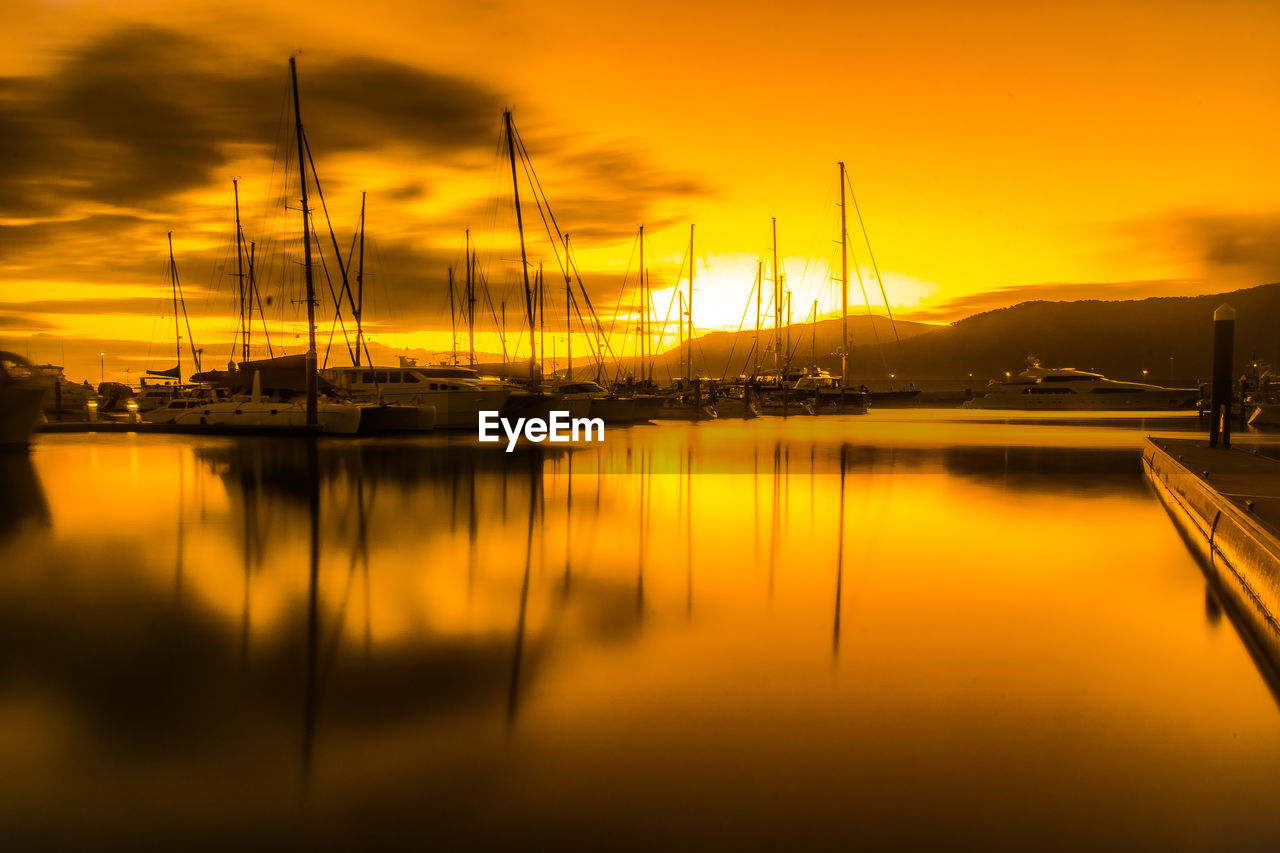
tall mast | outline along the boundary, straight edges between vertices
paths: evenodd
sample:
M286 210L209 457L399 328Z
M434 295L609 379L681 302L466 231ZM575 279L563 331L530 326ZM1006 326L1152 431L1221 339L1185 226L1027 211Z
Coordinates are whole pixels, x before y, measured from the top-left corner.
M762 290L764 278L763 273L764 260L758 258L756 282L755 280L756 300L755 347L755 354L753 374L753 378L759 377L761 356L760 349L761 322L762 316Z
M539 349L542 354L543 361L539 365L539 374L544 376L546 355L545 340L545 302L546 294L543 276L543 265L540 261L537 273L537 295L538 333Z
M648 355L648 367L647 382L653 383L654 366L655 360L653 353L654 346L652 340L646 340L646 351ZM645 270L646 288L646 305L651 296L651 290L652 284L649 272Z
M233 178L233 191L235 203L237 260L237 277L239 284L239 295L240 321L242 336L242 362L249 360L250 337L249 324L251 320L251 304L247 311L243 237L238 199L238 180Z
M566 232L563 237L566 251L565 276L566 300L566 336L567 356L565 374L565 381L572 380L572 344L571 340L572 330L572 303L573 305L570 271L568 259L568 250L569 236Z
M787 311L786 317L787 323L787 346L786 369L791 370L791 291L786 291Z
M535 322L532 291L530 286L527 257L523 228L522 213L519 196L511 111L504 110L504 119L513 185L513 194L521 252L521 266L524 284L526 309L530 331L530 380L534 378L533 373L537 368L537 356L533 331Z
M454 293L454 269L451 265L448 269L449 301L451 325L451 349L452 363L457 365L457 340L456 315Z
M466 259L467 263L466 274L467 319L469 343L469 366L475 366L474 313L475 309L474 264L470 244L470 231L466 229Z
M506 331L505 310L505 299L500 302L501 317L500 326L500 339L502 346L502 355L504 368L507 363Z
M363 272L365 229L365 208L367 192L362 191L362 201L360 219L359 244L359 256L357 272L357 299L355 312L356 328L356 340L354 364L358 367L361 363L361 350L363 346L362 324L363 302ZM450 293L452 299L452 282Z
M811 365L816 366L816 326L818 319L818 301L816 298L813 303L812 314L811 337Z
M304 248L304 262L308 324L308 338L309 346L305 361L306 366L307 426L318 426L317 397L315 318L315 301L311 250L306 171L306 149L298 95L298 87L295 57L289 60L296 122L297 151L300 179L302 228Z
M694 224L690 225L690 242L689 247L690 269L688 305L688 333L687 337L688 351L688 378L692 380L694 371L692 342L694 336L693 313L693 299L696 262L694 252Z
M845 197L845 164L842 160L839 164L841 227L841 308L842 330L841 363L841 388L848 387L848 358L849 342L847 308L848 300L848 267L846 206Z
M687 379L685 345L685 298L683 292L678 292L679 302L679 317L678 330L679 338L678 345L680 353L681 367L682 378Z
M181 334L178 311L179 307L178 286L178 274L173 252L172 235L171 230L168 234L169 258L175 327L175 345L177 361L177 380L180 386L182 382L181 357Z
M639 376L642 381L644 377L647 352L647 347L645 334L647 299L645 284L644 249L644 227L642 223L639 227L639 259L640 287L639 338Z
M775 368L781 369L782 359L782 287L778 261L776 217L772 217L772 242L775 325L775 351L774 356Z

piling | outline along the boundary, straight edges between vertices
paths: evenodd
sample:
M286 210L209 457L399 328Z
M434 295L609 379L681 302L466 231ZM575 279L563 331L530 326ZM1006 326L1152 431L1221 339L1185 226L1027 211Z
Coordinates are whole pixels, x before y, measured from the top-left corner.
M1230 440L1232 399L1232 387L1235 310L1225 302L1214 311L1214 334L1209 447L1214 448L1230 448Z

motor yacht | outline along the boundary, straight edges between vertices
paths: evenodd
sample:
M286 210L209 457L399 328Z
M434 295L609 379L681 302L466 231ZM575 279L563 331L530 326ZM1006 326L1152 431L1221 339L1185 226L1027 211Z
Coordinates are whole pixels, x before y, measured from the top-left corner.
M42 415L42 405L48 387L24 357L8 352L0 352L0 446L20 446L28 444L31 436Z
M1045 368L1033 359L1027 368L1017 376L991 382L985 395L966 402L966 406L976 409L1007 410L1155 410L1193 408L1201 396L1198 388L1169 388L1142 383L1111 380L1098 373L1069 368Z
M472 368L452 365L436 365L418 366L409 362L397 367L354 366L329 368L320 372L338 390L358 402L435 408L435 429L477 429L479 411L502 411L509 400L520 389L501 379L483 376Z

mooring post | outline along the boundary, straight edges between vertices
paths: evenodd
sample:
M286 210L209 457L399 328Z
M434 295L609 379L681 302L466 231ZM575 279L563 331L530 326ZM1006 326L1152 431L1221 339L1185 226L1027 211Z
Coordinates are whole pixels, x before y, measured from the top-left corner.
M1210 447L1230 448L1230 433L1232 398L1232 386L1235 310L1225 302L1214 311L1214 342L1211 398Z

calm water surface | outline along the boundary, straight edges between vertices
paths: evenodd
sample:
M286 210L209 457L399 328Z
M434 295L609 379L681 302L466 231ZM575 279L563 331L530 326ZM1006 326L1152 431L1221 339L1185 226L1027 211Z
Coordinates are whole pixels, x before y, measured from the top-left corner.
M505 452L463 436L367 441L43 435L29 457L4 459L6 492L0 539L0 823L10 838L47 843L220 846L243 842L347 846L390 841L520 847L553 841L614 847L963 846L990 848L1273 848L1280 844L1280 716L1275 699L1163 508L1142 478L1138 450L1143 435L1192 428L1192 420L1010 418L989 413L899 411L854 418L658 425L609 431L605 445Z

